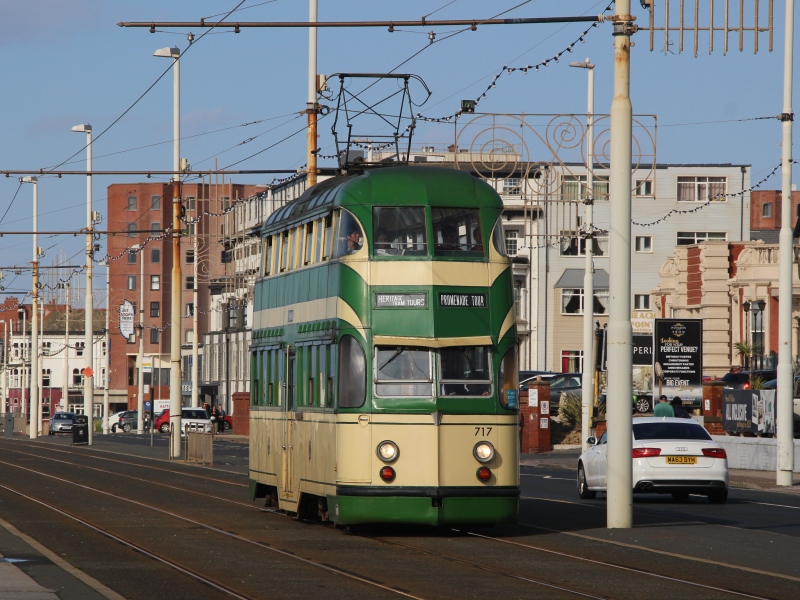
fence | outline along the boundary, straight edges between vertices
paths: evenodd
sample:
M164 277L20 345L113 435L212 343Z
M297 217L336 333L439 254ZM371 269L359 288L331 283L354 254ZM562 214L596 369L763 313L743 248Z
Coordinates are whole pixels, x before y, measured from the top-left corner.
M206 431L206 425L202 424L187 423L183 426L183 430L181 435L183 448L183 453L187 462L192 462L201 464L205 466L213 466L213 430ZM170 440L169 446L171 459L171 452L173 437L175 433L171 425L169 434Z

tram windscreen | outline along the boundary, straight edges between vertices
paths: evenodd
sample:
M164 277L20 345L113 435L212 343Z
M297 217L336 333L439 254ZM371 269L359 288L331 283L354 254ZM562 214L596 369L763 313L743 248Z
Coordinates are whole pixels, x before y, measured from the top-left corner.
M427 241L425 211L423 207L374 207L373 212L373 255L377 256L422 255L427 255Z
M376 377L376 395L386 397L431 397L432 391L431 350L423 348L395 347L376 347L376 359L375 363Z
M436 255L454 255L454 253L483 254L483 248L478 209L442 208L432 207L433 230L436 237L434 249Z
M492 394L492 380L491 355L489 347L469 346L465 347L444 348L439 351L440 369L440 395L445 396L487 396Z

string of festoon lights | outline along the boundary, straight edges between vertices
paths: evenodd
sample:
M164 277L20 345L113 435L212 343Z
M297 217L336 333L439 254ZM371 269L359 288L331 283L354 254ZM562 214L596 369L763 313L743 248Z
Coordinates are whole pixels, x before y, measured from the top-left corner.
M484 92L477 97L474 102L476 108L496 86L497 81L505 74L510 74L516 72L521 72L526 75L529 71L537 72L542 68L547 68L551 62L558 63L564 54L573 52L575 47L579 43L585 43L586 36L595 28L600 27L600 21L594 23L580 34L577 39L571 43L565 48L556 54L538 63L528 65L521 67L512 67L508 65L504 65L494 76ZM423 116L421 112L416 115L416 118L424 122L444 123L449 122L459 117L463 111L459 110L452 115L436 118ZM603 11L600 16L602 17L614 7L613 0Z

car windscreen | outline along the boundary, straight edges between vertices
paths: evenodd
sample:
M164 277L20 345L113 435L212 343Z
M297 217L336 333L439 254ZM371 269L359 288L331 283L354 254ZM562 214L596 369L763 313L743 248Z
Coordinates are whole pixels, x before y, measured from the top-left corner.
M69 414L60 413L56 413L53 418L56 420L72 420L73 415Z
M693 422L680 423L666 422L633 423L633 435L636 440L672 439L683 440L700 440L707 441L712 439L705 429L701 426Z

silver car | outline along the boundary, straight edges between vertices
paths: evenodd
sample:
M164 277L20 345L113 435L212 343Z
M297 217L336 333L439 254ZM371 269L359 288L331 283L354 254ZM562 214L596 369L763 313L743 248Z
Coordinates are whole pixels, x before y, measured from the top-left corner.
M73 418L76 413L68 412L56 412L51 418L49 424L49 435L54 435L58 433L71 433L73 426Z

